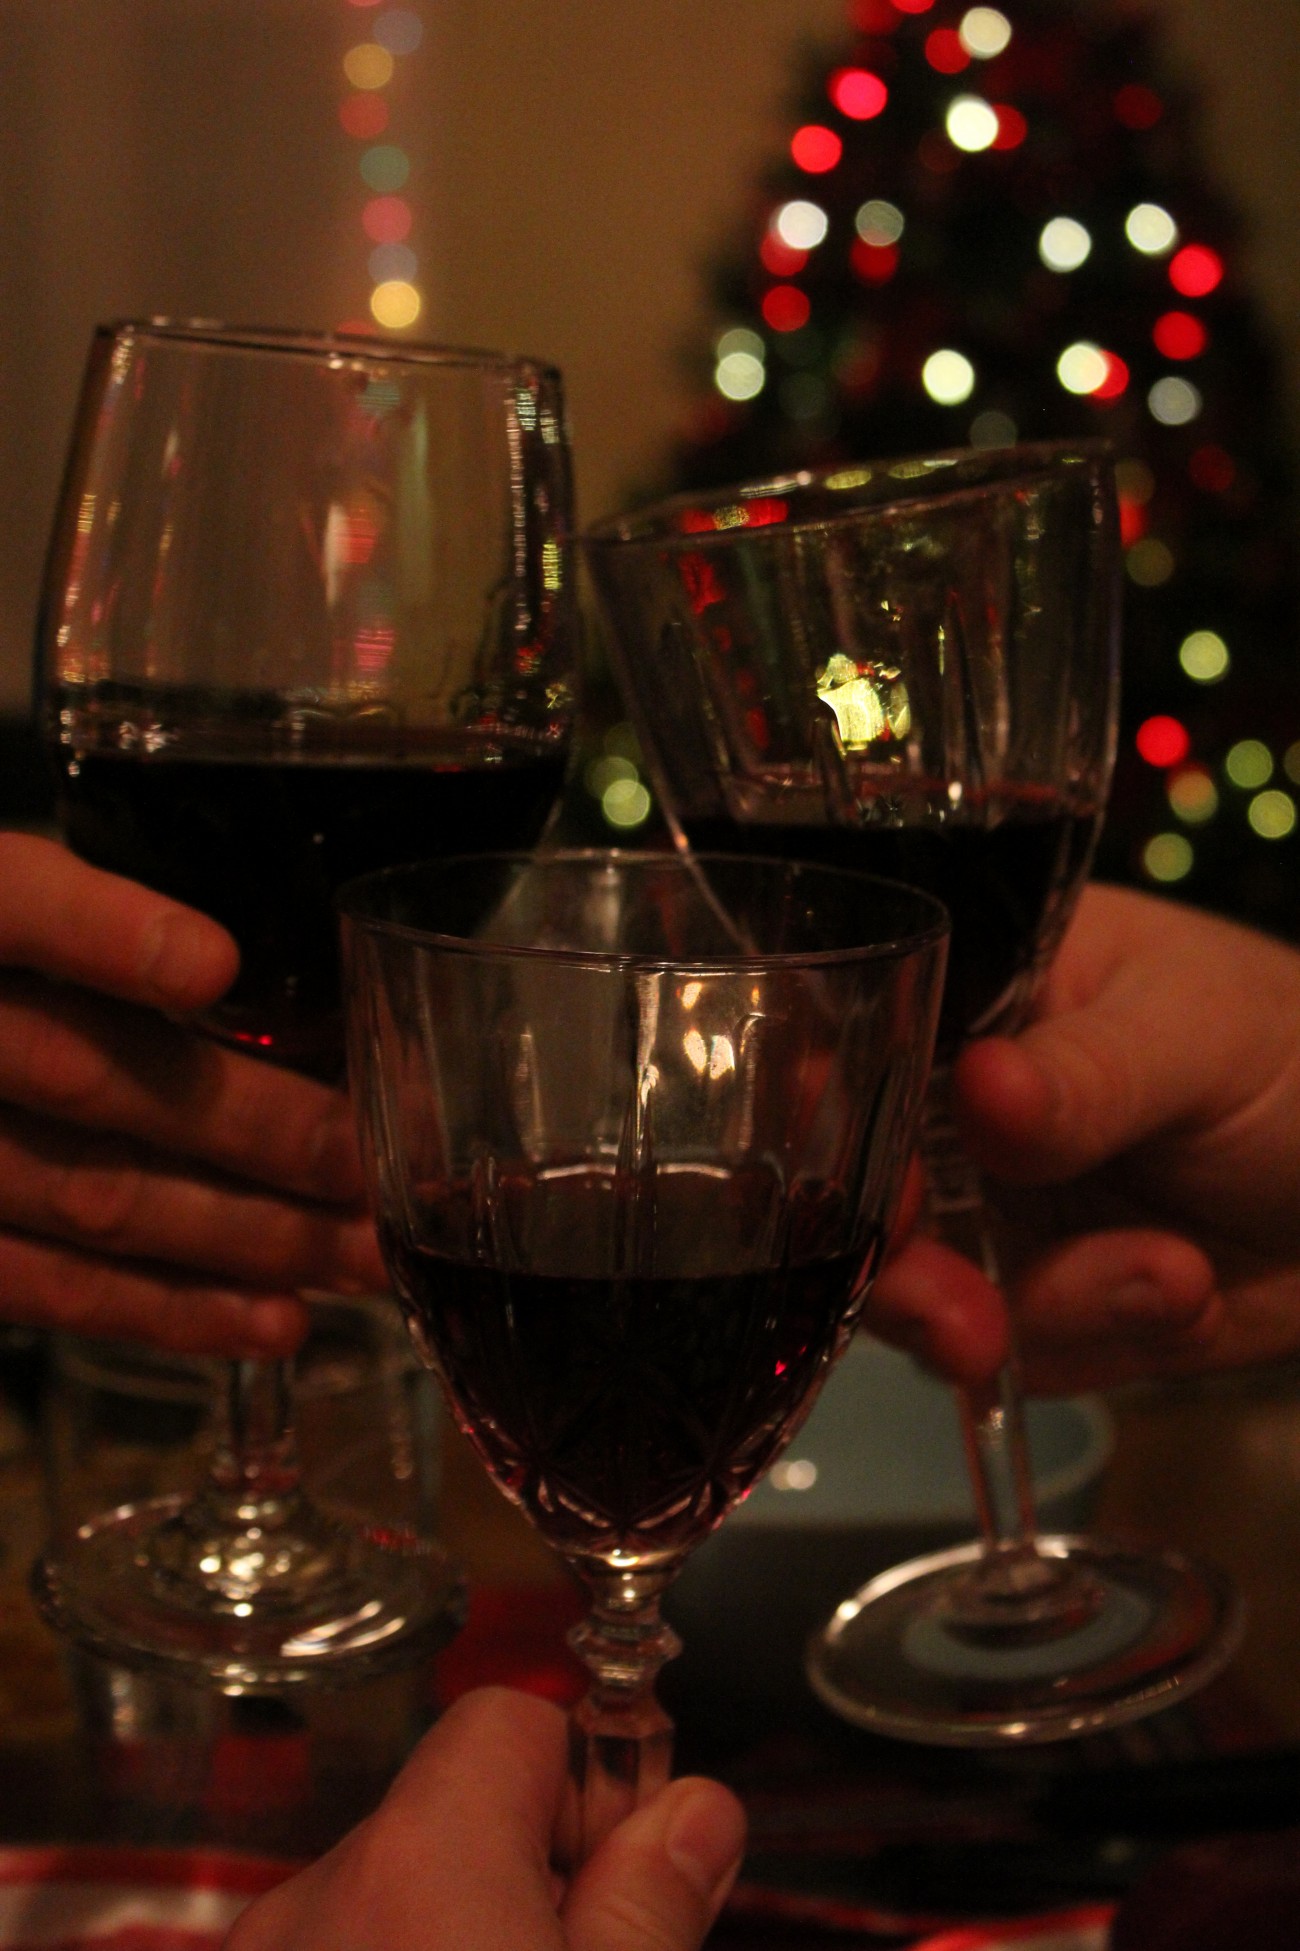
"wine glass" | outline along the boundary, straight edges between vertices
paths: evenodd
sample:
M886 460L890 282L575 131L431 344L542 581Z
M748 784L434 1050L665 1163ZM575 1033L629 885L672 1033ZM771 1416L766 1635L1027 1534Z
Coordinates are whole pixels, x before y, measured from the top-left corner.
M417 1341L489 1472L586 1583L592 1610L570 1637L593 1679L574 1716L571 1861L578 1862L668 1775L672 1727L654 1698L655 1674L678 1646L658 1601L688 1554L741 1499L794 1432L848 1338L889 1228L923 1095L942 980L946 920L938 902L897 884L784 862L655 854L560 853L438 863L367 877L341 895L353 1087L385 1257Z
M560 792L571 712L570 471L558 374L541 364L487 353L150 320L103 327L94 337L51 547L40 630L38 688L65 838L81 856L215 916L240 945L240 975L202 1024L221 1043L336 1084L346 1075L334 894L342 880L404 859L534 842ZM198 1499L126 1506L54 1545L35 1575L46 1616L78 1641L124 1664L169 1666L235 1686L340 1680L408 1662L456 1626L464 1605L461 1579L437 1551L416 1552L343 1523L303 1497L292 1436L289 1364L243 1361L230 1366L209 1480Z
M593 530L585 551L609 623L610 649L681 844L807 857L893 875L937 894L952 914L952 942L923 1145L932 1228L997 1279L998 1254L979 1176L956 1134L950 1067L965 1039L1021 1025L1087 873L1113 764L1117 696L1118 528L1110 456L1102 444L1046 444L847 467L666 502ZM1212 1676L1230 1656L1240 1627L1236 1600L1218 1576L1171 1553L1147 1555L1083 1537L1038 1536L1014 1358L990 1387L960 1392L981 1536L978 1542L888 1571L842 1605L809 1650L814 1690L848 1720L888 1734L959 1745L1048 1740L1140 1716Z

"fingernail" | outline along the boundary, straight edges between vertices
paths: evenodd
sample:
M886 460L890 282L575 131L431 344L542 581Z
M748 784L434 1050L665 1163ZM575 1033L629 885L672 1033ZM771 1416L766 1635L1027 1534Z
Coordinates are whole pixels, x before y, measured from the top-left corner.
M151 985L164 1005L189 1007L198 993L207 991L212 980L214 942L220 934L216 924L201 916L176 907L160 916L146 934L141 973L144 980Z
M669 1820L664 1841L665 1852L679 1873L709 1904L714 1912L721 1908L739 1872L745 1846L746 1828L744 1813L732 1795L717 1788L700 1786L682 1794Z

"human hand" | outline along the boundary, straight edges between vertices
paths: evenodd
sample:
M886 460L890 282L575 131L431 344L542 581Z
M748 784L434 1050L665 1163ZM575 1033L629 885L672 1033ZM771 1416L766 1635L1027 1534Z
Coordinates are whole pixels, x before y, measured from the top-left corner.
M549 1867L564 1793L567 1745L566 1719L557 1708L531 1697L494 1687L463 1696L425 1738L378 1810L317 1863L256 1901L241 1915L226 1941L225 1951L496 1951L693 1951L702 1941L735 1878L744 1845L744 1815L730 1791L703 1779L680 1778L620 1825L566 1887Z
M957 1081L968 1142L1010 1218L1012 1292L1027 1381L1036 1390L1074 1389L1276 1359L1300 1350L1300 952L1264 936L1162 899L1095 885L1086 891L1028 1028L1017 1038L974 1043L958 1062ZM1003 1346L993 1297L977 1273L931 1242L916 1240L883 1273L875 1305L882 1325L952 1374L973 1380L995 1366Z
M238 969L236 944L216 923L134 883L96 870L53 841L0 832L0 1319L136 1340L175 1350L264 1358L291 1352L307 1324L296 1290L315 1286L355 1291L387 1284L364 1209L352 1116L343 1094L224 1049L183 1022L223 994Z

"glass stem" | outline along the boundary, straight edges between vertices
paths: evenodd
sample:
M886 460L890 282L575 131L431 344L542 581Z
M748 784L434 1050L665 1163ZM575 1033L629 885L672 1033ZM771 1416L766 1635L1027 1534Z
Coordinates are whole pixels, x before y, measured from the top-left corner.
M1004 1366L988 1382L958 1389L963 1436L986 1558L1016 1585L1035 1572L1037 1525L1022 1396L1012 1333L1012 1347ZM980 1267L992 1285L1001 1286L1000 1271L980 1175L961 1141L954 1113L951 1070L935 1070L927 1096L922 1142L927 1179L927 1212L942 1241Z
M586 1861L621 1820L667 1785L671 1769L673 1724L658 1702L654 1686L660 1668L680 1651L681 1641L660 1615L659 1600L669 1576L611 1572L584 1573L593 1599L589 1616L569 1633L569 1642L592 1674L591 1687L570 1715L569 1796L560 1838L561 1868L572 1871Z
M274 1521L299 1494L299 1465L292 1413L292 1364L285 1360L234 1360L228 1363L218 1404L214 1448L207 1494L238 1524Z

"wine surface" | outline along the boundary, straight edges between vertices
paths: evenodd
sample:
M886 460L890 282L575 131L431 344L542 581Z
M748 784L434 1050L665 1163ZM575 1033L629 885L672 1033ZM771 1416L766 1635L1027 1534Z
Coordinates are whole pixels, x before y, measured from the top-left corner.
M1022 1002L1030 980L1055 946L1086 866L1098 822L1095 814L1065 807L1055 796L1044 792L1010 794L988 795L986 819L978 803L942 824L865 823L859 826L702 819L683 822L693 850L765 854L865 872L912 884L944 902L952 928L938 1039L938 1056L949 1059L964 1038L1002 1025L1010 1007Z
M241 967L237 982L205 1022L212 1034L275 1061L333 1081L343 1074L344 1035L334 894L344 882L364 872L438 855L530 847L538 837L562 784L563 760L557 756L458 767L372 760L177 758L107 750L84 753L71 762L59 751L59 812L64 834L77 853L96 866L130 877L218 919L240 945Z
M475 1233L469 1188L445 1187L415 1206L419 1245L388 1234L385 1250L417 1337L441 1376L458 1420L502 1488L528 1511L543 1536L577 1560L668 1565L701 1539L749 1489L797 1427L847 1338L880 1245L875 1233L853 1235L841 1200L824 1188L796 1188L789 1198L785 1265L763 1264L779 1189L770 1174L683 1167L658 1172L654 1192L651 1270L617 1275L619 1230L628 1214L613 1171L584 1167L497 1181L500 1209L489 1236L512 1241L512 1269L474 1261L466 1244Z

